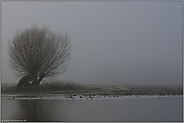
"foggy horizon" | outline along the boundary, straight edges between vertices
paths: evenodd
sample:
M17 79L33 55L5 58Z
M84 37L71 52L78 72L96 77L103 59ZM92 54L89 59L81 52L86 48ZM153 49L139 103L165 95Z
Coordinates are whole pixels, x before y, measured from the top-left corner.
M181 86L183 84L182 79L182 40L182 17L183 19L182 10L183 12L182 2L8 2L4 1L1 3L2 10L2 59L1 61L2 83L12 83L17 84L20 78L14 77L14 71L9 67L8 40L11 42L17 31L22 31L26 28L32 27L35 22L40 28L44 25L48 26L51 31L58 32L67 33L71 40L72 47L71 52L70 62L65 73L59 75L55 78L44 78L45 81L50 81L54 79L67 82L67 81L82 84L99 85L177 85Z

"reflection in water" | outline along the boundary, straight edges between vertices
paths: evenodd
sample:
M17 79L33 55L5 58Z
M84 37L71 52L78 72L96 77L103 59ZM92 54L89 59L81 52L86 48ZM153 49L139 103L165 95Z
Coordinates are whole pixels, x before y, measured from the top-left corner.
M9 106L13 107L11 108L12 110L8 112L9 116L2 115L2 119L6 120L7 119L21 120L32 121L65 121L64 115L64 111L62 107L63 106L62 101L58 101L40 100L7 100L5 101L9 103L3 104L2 102L2 110L6 110L6 108L10 108ZM60 110L59 114L54 111ZM57 107L57 106L59 102L59 107ZM8 104L10 105L7 105ZM55 109L56 108L58 109Z
M17 100L18 105L21 111L22 117L26 118L24 119L29 119L29 121L41 121L39 120L43 121L42 120L48 121L50 119L51 120L53 120L49 118L52 118L52 115L51 117L49 112L48 114L48 108L51 109L51 108L43 106L46 104L40 100ZM44 115L44 119L43 117Z
M86 100L73 100L75 101L69 100L36 100L38 99L32 100L8 100L2 97L2 120L16 120L39 121L182 121L183 113L182 107L182 103L183 97L168 97L166 98L150 98L122 99L118 99Z

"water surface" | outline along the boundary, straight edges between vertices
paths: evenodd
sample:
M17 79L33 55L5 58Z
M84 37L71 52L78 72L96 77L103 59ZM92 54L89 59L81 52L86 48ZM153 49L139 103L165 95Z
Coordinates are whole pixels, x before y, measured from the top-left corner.
M105 121L161 121L183 121L183 105L182 101L184 96L167 96L165 97L142 97L126 98L112 99L114 98L106 99L87 99L89 100L83 99L72 100L60 99L19 99L9 100L6 98L2 97L2 120L12 120L12 119L16 120L37 121Z

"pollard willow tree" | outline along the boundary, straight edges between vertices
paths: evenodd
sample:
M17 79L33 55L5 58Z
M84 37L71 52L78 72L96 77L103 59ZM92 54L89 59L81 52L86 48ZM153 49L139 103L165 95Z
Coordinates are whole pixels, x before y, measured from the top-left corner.
M71 47L70 43L70 39L67 34L61 34L55 33L52 31L50 31L48 27L44 26L41 28L34 24L31 28L27 28L23 31L19 32L17 32L13 39L9 44L9 49L10 61L9 59L10 66L15 72L17 76L22 77L19 81L17 85L19 87L21 87L39 85L43 78L45 77L54 76L62 73L65 72L67 67L68 63L67 61L70 55L70 51Z

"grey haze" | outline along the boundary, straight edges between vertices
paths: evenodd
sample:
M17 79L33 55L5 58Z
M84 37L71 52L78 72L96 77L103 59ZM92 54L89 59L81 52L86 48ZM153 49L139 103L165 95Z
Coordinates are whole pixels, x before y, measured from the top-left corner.
M70 63L66 72L58 76L56 80L62 80L85 84L100 84L143 85L182 85L182 6L182 2L11 2L2 1L2 6L2 67L2 83L17 83L20 78L16 78L8 63L9 56L8 53L8 40L11 41L17 30L22 30L27 27L32 26L35 22L38 26L47 25L53 32L67 32L71 39L72 48L71 53Z

